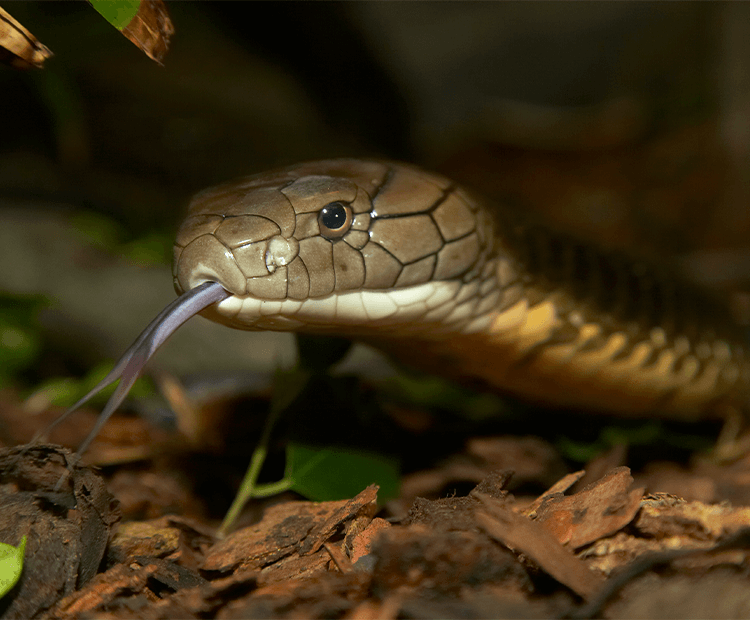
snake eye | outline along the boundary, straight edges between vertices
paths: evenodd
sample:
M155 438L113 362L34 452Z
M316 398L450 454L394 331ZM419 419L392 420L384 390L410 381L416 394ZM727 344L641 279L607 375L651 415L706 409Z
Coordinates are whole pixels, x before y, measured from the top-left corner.
M318 222L322 236L329 239L340 238L348 231L352 223L352 212L349 206L341 202L336 201L328 204L321 209L318 216Z

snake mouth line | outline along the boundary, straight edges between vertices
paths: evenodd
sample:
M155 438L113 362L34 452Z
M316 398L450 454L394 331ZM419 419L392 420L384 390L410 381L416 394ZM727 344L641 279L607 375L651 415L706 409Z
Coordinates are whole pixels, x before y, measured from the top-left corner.
M345 292L301 300L288 299L280 300L267 300L249 295L231 295L216 305L215 310L224 317L249 329L340 329L350 327L378 328L423 322L428 325L433 320L444 320L446 313L457 305L456 298L461 284L457 282L431 282L401 289Z

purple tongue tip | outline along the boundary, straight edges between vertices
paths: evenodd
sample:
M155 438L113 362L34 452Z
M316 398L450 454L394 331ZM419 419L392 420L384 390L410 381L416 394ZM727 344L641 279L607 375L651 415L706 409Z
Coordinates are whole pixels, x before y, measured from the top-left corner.
M44 431L44 435L107 386L120 379L119 384L102 411L94 427L78 448L77 454L83 454L108 420L124 400L132 386L141 373L144 367L159 347L186 321L212 304L227 298L232 295L216 282L206 282L184 293L168 305L145 329L117 362L114 367L94 388L67 410Z

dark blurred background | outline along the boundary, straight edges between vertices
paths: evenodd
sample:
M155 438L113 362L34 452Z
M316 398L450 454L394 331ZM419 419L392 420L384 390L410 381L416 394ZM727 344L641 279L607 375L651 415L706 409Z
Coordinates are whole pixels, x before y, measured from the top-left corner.
M176 2L167 4L177 32L162 68L151 62L84 2L10 2L4 7L55 53L43 70L22 72L0 67L0 286L3 303L4 384L32 386L51 377L74 375L120 352L173 295L168 265L171 237L190 194L214 183L301 160L340 156L383 157L410 161L442 171L518 209L529 210L558 227L659 260L675 261L689 276L724 291L740 291L750 283L750 4L740 3L491 3ZM212 369L267 368L292 361L294 349L287 335L255 334L242 338L206 321L194 321L159 354L155 366L181 373ZM734 294L735 310L746 315L746 297Z

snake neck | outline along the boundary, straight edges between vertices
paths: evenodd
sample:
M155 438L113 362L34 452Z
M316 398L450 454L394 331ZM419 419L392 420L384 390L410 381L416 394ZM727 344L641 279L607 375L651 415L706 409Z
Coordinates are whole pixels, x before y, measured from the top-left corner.
M379 339L376 345L415 365L440 374L483 383L526 400L559 407L612 411L627 415L662 415L668 417L726 415L731 410L746 409L750 390L750 365L741 332L721 304L666 273L652 269L618 254L608 253L537 227L506 224L498 228L504 231L472 276L454 284L455 294L426 321L413 329L404 343L403 333L387 342Z

